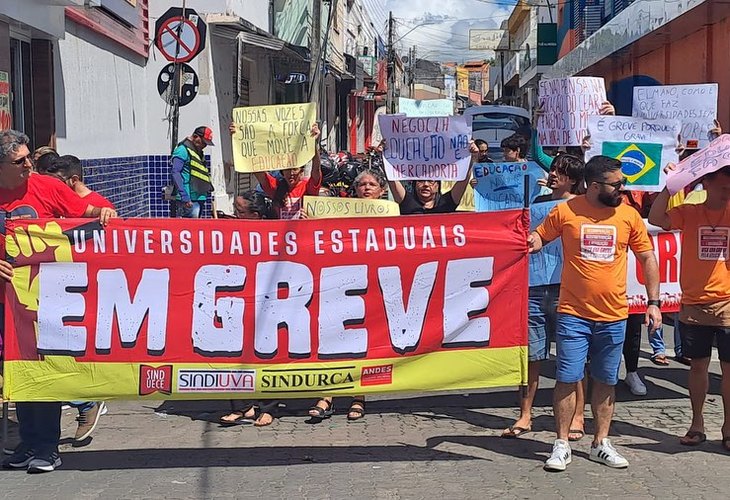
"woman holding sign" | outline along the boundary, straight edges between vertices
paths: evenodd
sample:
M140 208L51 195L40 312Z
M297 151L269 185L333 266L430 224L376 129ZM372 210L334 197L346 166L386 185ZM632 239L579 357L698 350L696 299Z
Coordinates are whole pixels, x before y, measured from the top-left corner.
M255 172L254 175L264 191L264 193L272 199L275 211L280 219L301 219L303 215L303 199L304 195L318 196L322 181L321 162L319 148L315 147L310 177L303 177L303 168L294 167L281 170L282 177L278 178L266 172ZM321 133L316 123L311 126L311 134L316 140ZM235 127L230 132L235 133Z
M357 175L353 183L356 198L377 200L382 198L386 191L386 180L378 172L370 170L364 170ZM333 401L333 397L322 397L310 408L308 413L312 418L321 420L329 417L334 413ZM352 421L359 420L365 416L365 396L354 396L347 415L347 420Z
M479 149L472 140L470 146L471 162L465 179L455 183L451 190L441 195L440 190L440 181L434 180L419 180L413 181L413 193L408 192L399 180L388 181L395 202L399 204L401 215L441 213L451 213L456 211L469 183L473 164L478 161Z

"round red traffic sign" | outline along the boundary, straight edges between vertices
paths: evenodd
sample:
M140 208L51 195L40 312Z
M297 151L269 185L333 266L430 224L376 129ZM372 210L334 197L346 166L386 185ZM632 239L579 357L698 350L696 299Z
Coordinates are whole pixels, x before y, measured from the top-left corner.
M165 21L159 28L156 38L156 45L162 54L168 61L175 62L187 62L193 59L198 53L201 47L201 35L195 23L188 19L181 17L174 17Z

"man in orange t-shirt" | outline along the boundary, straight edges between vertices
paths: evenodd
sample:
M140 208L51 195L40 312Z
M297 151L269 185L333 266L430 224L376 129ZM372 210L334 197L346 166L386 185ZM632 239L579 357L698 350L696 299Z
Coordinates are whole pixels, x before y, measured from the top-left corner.
M626 183L619 160L597 155L587 163L585 169L586 194L556 206L528 238L531 252L538 251L549 241L561 238L564 256L556 333L557 353L556 386L554 392L554 407L557 435L550 458L545 463L545 470L563 471L571 461L572 455L568 439L570 423L575 410L577 384L584 378L584 366L589 353L591 374L593 381L592 409L595 416L595 432L589 458L614 468L626 468L629 462L611 445L608 437L614 406L614 387L617 383L628 311L626 292L628 249L632 250L644 270L649 301L645 321L653 329L661 327L661 313L659 307L659 279L658 266L645 225L637 211L622 203L622 188Z
M683 354L690 358L689 389L693 416L689 431L679 440L683 445L694 446L706 441L703 413L703 407L708 388L708 371L713 344L716 340L723 377L730 377L730 164L702 178L702 182L707 194L706 202L699 204L682 204L666 212L670 196L666 189L660 194L651 210L649 218L650 222L667 230L682 230L680 281L682 296L679 318L683 350ZM722 444L726 451L730 451L730 385L724 379L721 388L725 414L722 429Z

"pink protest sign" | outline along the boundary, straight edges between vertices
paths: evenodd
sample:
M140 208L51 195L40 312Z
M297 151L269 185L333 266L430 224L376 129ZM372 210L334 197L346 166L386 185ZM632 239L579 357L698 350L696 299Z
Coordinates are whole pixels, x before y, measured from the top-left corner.
M723 134L712 142L705 148L682 161L678 163L675 171L668 173L666 184L669 193L673 195L705 175L716 171L730 164L730 134Z

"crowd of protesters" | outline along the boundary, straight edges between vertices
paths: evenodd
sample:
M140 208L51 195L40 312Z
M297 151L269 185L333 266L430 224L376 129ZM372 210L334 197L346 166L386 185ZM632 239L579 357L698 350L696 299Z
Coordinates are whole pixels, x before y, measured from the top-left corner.
M728 249L709 259L699 253L702 231L730 231L730 164L674 197L665 192L652 194L626 190L620 161L599 155L584 163L583 154L591 145L588 137L581 148L545 151L533 140L532 156L546 168L545 178L538 181L545 193L533 202L559 201L528 239L530 252L537 252L554 240L559 240L564 255L561 284L529 287L528 386L521 393L518 419L502 433L502 438L518 438L532 430L532 406L537 391L542 361L549 359L551 340L556 342L554 409L557 436L545 469L563 471L572 460L571 443L585 437L584 409L589 381L595 431L590 448L589 459L616 468L628 467L628 462L608 440L622 356L626 365L625 382L636 396L647 392L637 372L642 326L647 327L653 352L652 361L663 366L668 364L663 338L658 266L644 220L664 228L683 231L681 272L682 310L674 319L676 360L690 365L689 387L693 418L682 444L694 447L707 439L702 413L707 388L707 377L712 345L717 345L723 373L730 369L730 277ZM27 136L14 131L0 132L0 206L5 218L94 217L104 225L117 214L113 204L84 185L83 167L78 158L43 147L31 153ZM306 219L303 197L327 195L323 187L322 160L317 150L308 169L293 166L276 173L255 173L260 189L242 192L234 199L232 219ZM415 180L410 185L386 180L379 170L362 169L354 179L351 192L356 198L379 199L389 196L399 205L401 214L455 213L471 180L471 164L467 176L444 193L438 180ZM21 442L7 451L3 467L38 472L50 472L61 464L58 448L62 403L16 403ZM194 219L203 215L203 203L213 188L203 149L214 144L212 130L202 125L180 143L172 155L171 176L174 187L174 215ZM250 422L259 427L271 425L277 417L278 401L235 401L219 421L224 426ZM629 316L626 292L628 251L633 252L644 273L648 299L646 314ZM84 444L107 408L103 402L68 402L79 411L79 424L74 443ZM523 162L529 155L528 147L534 134L518 132L501 142L504 161ZM307 412L312 419L326 419L335 414L332 397L320 397ZM730 381L721 385L725 411L722 446L730 452ZM490 162L488 143L478 140L471 143L472 164ZM347 412L348 421L365 418L365 396L354 396ZM12 262L0 260L0 277L9 281L13 276ZM604 103L601 114L614 114L611 103ZM315 123L310 131L315 140L320 134ZM603 238L609 233L608 245L595 243Z

